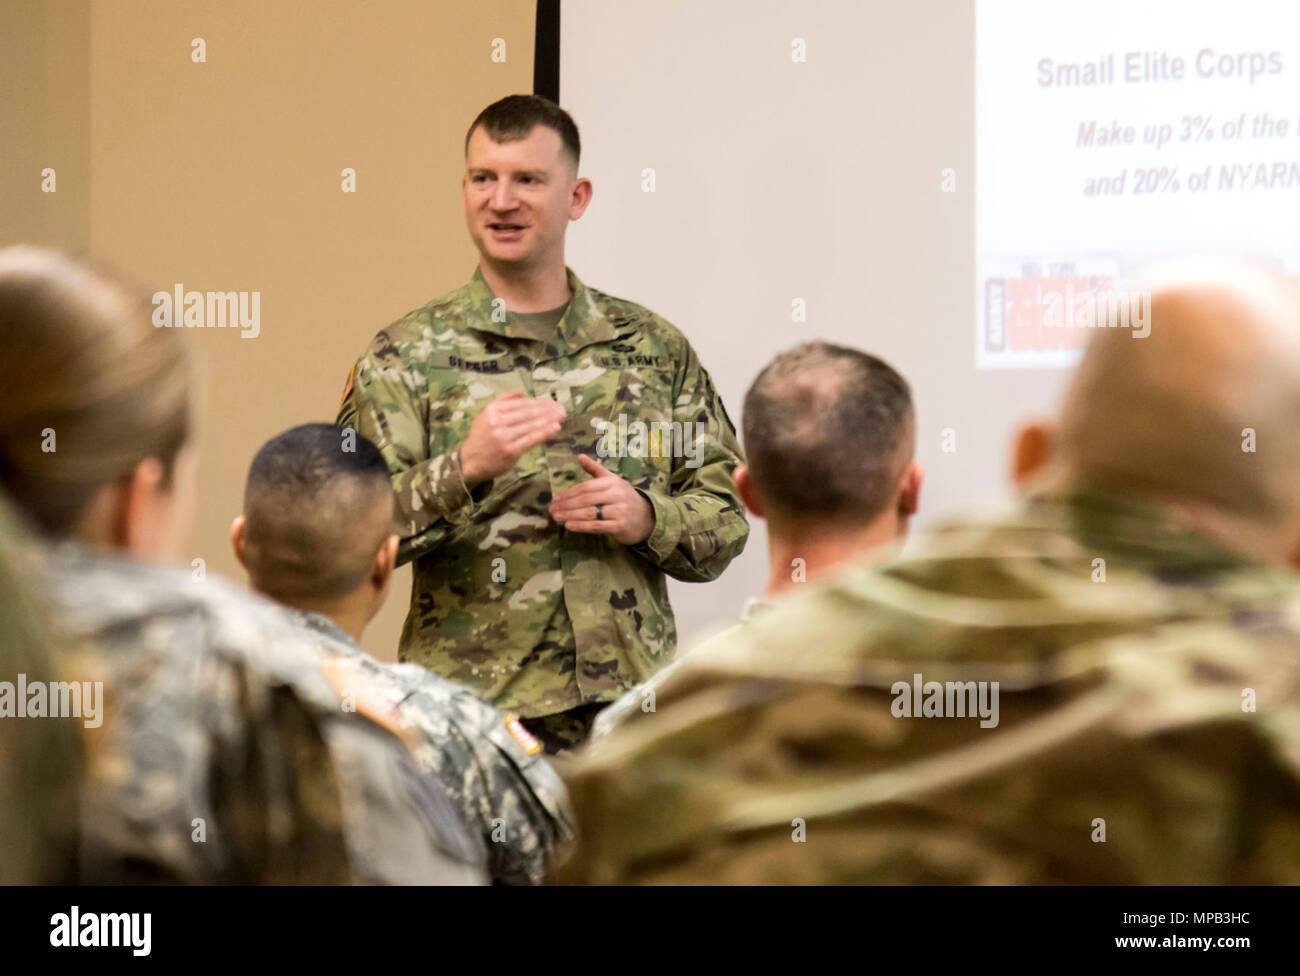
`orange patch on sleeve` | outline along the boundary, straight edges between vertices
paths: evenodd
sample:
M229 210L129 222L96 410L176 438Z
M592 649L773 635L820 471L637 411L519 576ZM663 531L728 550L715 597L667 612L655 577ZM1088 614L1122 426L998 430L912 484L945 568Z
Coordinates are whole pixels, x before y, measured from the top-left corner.
M517 715L511 714L506 717L505 724L507 730L529 756L538 752L543 748L541 744L522 724Z
M344 390L340 399L340 407L346 400L353 388L355 373L355 365L350 368Z
M358 713L396 736L412 752L422 743L418 733L403 721L398 712L394 702L390 701L381 690L373 686L367 676L360 669L341 659L324 661L323 670L329 682L339 696L341 711Z

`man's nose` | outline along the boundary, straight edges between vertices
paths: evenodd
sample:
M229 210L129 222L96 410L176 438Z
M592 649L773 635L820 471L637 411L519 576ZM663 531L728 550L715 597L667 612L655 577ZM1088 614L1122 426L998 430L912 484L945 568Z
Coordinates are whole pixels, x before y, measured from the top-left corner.
M493 209L499 211L508 211L514 209L517 203L512 184L509 180L499 180L491 197L490 204Z

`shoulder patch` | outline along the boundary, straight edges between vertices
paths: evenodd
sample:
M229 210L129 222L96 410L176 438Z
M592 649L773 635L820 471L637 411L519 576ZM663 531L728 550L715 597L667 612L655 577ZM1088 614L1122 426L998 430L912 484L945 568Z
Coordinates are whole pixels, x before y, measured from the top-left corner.
M334 658L324 662L322 667L327 679L339 698L340 711L358 713L396 736L413 753L421 744L419 733L400 718L395 702L387 691L379 686L354 662L341 658Z
M510 734L530 756L542 750L542 745L522 724L517 715L512 714L505 717L505 727Z
M356 367L353 365L349 370L345 386L340 399L340 408L346 401L348 396L353 388Z

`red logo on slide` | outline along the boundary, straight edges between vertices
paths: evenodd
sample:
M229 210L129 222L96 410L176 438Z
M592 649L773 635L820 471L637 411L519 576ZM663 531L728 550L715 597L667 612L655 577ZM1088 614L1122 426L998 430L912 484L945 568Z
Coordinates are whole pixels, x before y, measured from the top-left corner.
M1081 316L1077 321L1073 311L1085 296L1102 294L1113 288L1114 278L1106 276L1061 275L1033 275L1022 277L988 278L985 283L985 326L984 345L987 352L1022 351L1038 351L1081 348L1086 341L1088 329L1072 326L1084 324Z

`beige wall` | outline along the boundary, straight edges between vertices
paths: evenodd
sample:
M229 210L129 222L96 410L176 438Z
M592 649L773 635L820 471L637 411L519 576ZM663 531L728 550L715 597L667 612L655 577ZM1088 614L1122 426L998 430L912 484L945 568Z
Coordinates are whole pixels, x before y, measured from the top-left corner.
M227 526L239 509L246 466L260 443L289 425L312 420L332 421L349 367L379 327L468 279L476 260L459 208L463 132L479 109L501 95L532 90L533 0L391 0L362 6L351 0L228 0L220 4L159 0L117 0L110 2L5 5L3 43L4 81L22 77L28 84L0 119L19 134L18 145L0 151L6 188L17 178L21 200L3 213L4 242L36 238L94 254L140 283L145 290L260 291L261 335L249 340L233 329L184 330L201 366L199 409L201 459L198 515L186 558L203 557L210 571L243 579L228 548ZM404 570L365 643L377 656L392 658L409 594L409 571ZM39 188L39 159L63 152L57 208L25 191ZM357 193L340 190L344 167L355 168ZM206 41L206 64L191 61L193 38ZM505 39L505 63L492 61L493 38Z
M87 0L5 0L0 9L0 244L24 241L52 244L79 254L87 254L90 240L89 45L89 12ZM42 192L42 170L54 169L54 192Z

